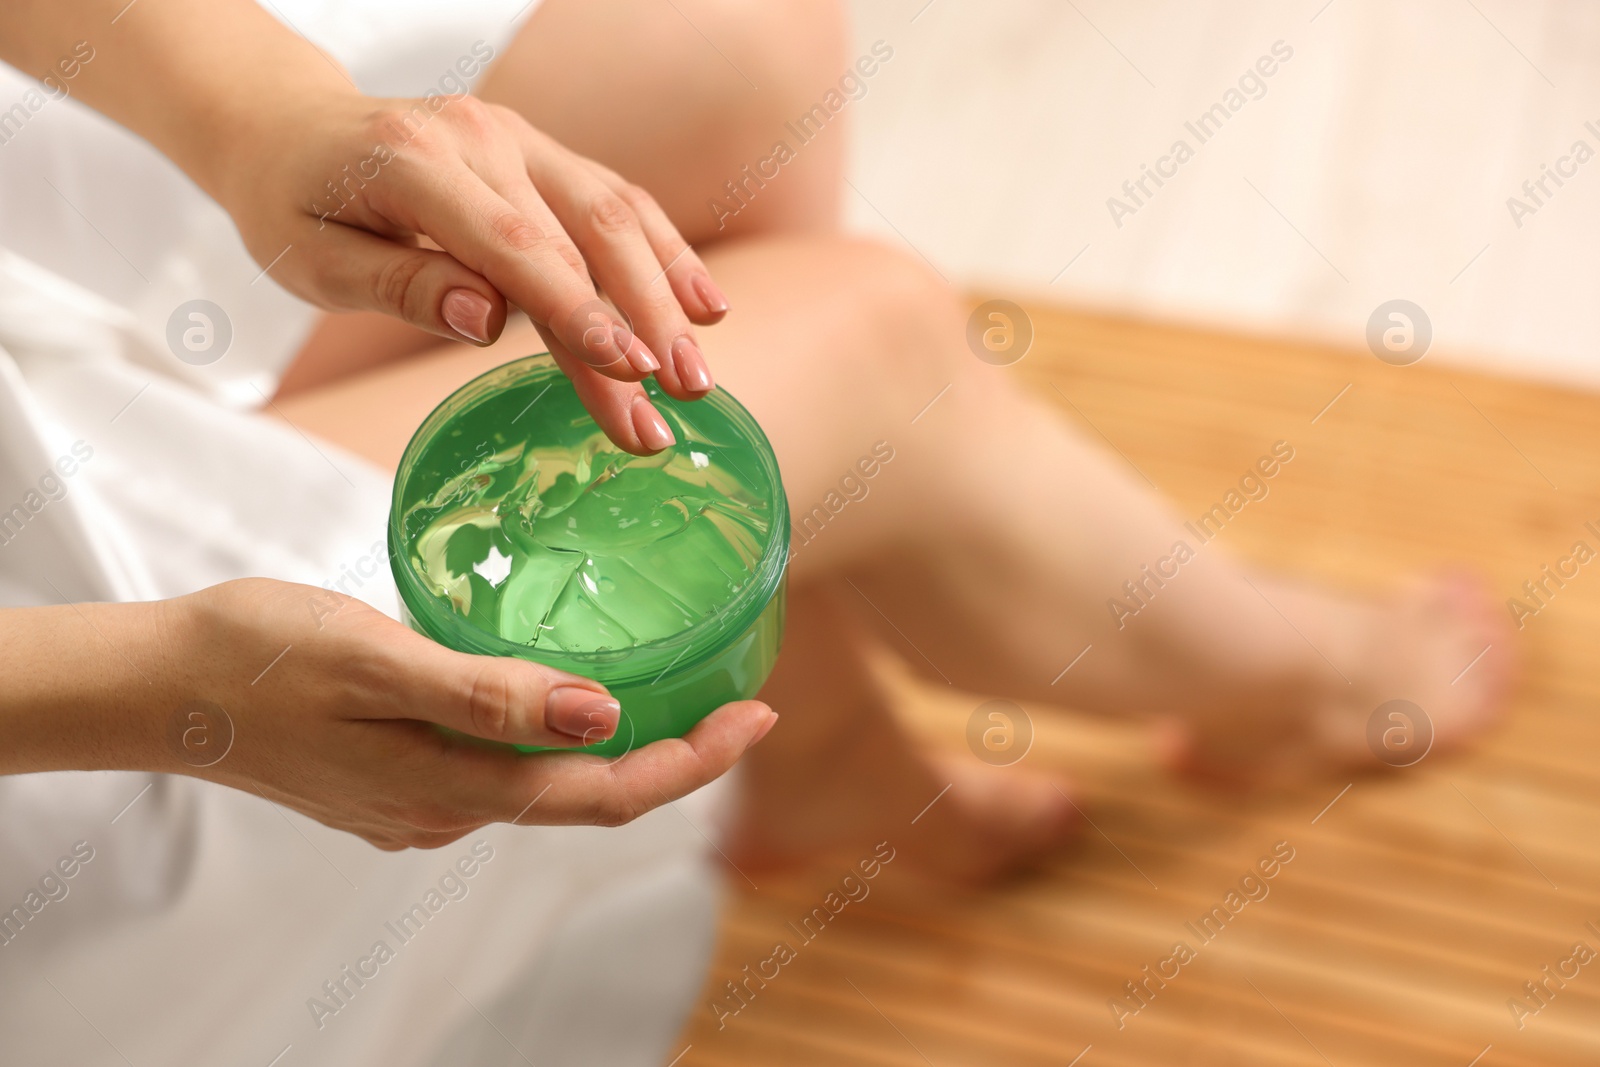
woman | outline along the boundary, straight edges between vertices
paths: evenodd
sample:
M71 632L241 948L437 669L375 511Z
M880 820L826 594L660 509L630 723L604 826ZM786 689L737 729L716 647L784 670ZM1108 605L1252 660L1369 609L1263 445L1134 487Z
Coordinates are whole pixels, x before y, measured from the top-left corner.
M1117 627L1104 601L1171 548L1181 524L1166 506L966 347L962 304L915 256L839 233L845 137L836 112L757 185L745 176L846 78L869 77L830 5L545 0L498 55L471 100L378 102L356 93L330 61L249 4L184 3L77 5L119 35L75 75L77 96L148 138L230 211L260 268L295 293L345 313L324 319L283 375L270 409L293 427L391 468L420 417L455 386L496 363L548 346L614 441L640 453L664 446L663 427L636 384L649 374L682 399L726 384L760 420L778 453L795 515L807 514L880 441L893 453L861 500L795 553L784 655L761 700L712 714L683 742L659 742L612 766L575 758L524 760L439 740L429 721L493 739L557 743L617 714L598 685L531 666L449 654L353 599L311 625L305 603L320 591L254 578L151 604L19 608L0 613L3 771L109 768L176 771L251 790L387 848L440 847L493 822L618 824L717 777L744 756L743 797L721 848L745 874L890 838L907 861L946 879L983 880L1051 850L1075 829L1067 783L922 752L894 725L863 649L881 639L933 678L975 691L1112 713L1161 714L1176 764L1213 778L1280 778L1372 762L1364 727L1376 705L1401 695L1427 709L1442 745L1482 730L1499 708L1507 648L1491 602L1470 580L1439 578L1377 603L1254 575L1215 547L1200 550L1131 626ZM170 710L198 698L224 707L250 745L205 768L182 762L160 738ZM6 60L43 74L78 40L61 10L40 1L0 16ZM529 313L533 326L508 323L508 304ZM598 305L593 279L623 314Z

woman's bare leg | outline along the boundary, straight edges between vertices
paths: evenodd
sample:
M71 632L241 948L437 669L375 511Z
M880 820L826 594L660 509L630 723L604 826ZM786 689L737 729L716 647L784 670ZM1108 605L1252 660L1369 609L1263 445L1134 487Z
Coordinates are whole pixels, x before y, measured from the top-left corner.
M1459 582L1437 583L1383 606L1331 598L1259 575L1249 578L1224 555L1193 542L1200 559L1180 565L1179 579L1158 586L1148 575L1186 535L1169 509L1126 477L1126 471L1014 393L978 385L1004 373L972 361L960 341L962 310L926 272L889 269L889 299L877 316L896 337L862 356L895 364L891 381L861 381L859 389L886 402L909 386L912 404L949 383L953 392L894 436L915 442L919 431L981 437L992 449L929 463L935 473L916 490L932 499L949 464L966 460L973 484L990 488L955 512L993 506L1010 519L999 544L952 521L934 546L908 539L854 572L857 607L930 676L959 672L965 685L1099 708L1185 710L1191 721L1223 720L1212 747L1249 735L1232 725L1307 700L1307 690L1329 691L1313 703L1359 708L1399 695L1449 709L1463 698L1436 690L1489 643L1507 644L1481 591ZM735 217L720 219L707 205L744 166L763 156L847 71L845 22L839 3L802 0L755 4L735 0L547 0L481 87L485 97L518 108L530 121L651 189L693 244L751 235L820 235L835 228L843 180L845 112L783 167L779 179L757 189ZM788 307L790 319L806 319L815 311L780 277L776 291L752 290L769 303L729 325L725 345L777 352L781 337L738 337L742 324L758 335ZM1098 566L1059 576L1028 618L1028 600L1007 601L996 593L1038 584L1033 547L1046 537ZM1151 606L1119 627L1105 611L1063 625L1055 596L1103 605L1130 581L1141 584ZM1027 457L1072 471L1053 494L1039 494ZM1106 507L1098 522L1073 524L1058 502L1061 494ZM816 358L800 321L782 330L801 363ZM1317 728L1340 735L1336 745L1362 744L1348 715ZM606 122L569 105L578 84ZM1480 663L1485 691L1494 691L1504 672ZM906 514L874 503L891 532ZM1000 603L1007 619L988 620L980 606ZM1419 662L1436 662L1424 681L1413 679ZM1067 677L1056 678L1085 648L1090 650ZM830 566L826 543L814 551L823 570ZM973 420L961 408L967 393L974 399ZM1016 405L1032 414L1018 421L1010 413ZM1256 696L1241 708L1240 686Z
M1182 536L1180 521L1147 487L965 348L963 309L938 280L911 258L874 244L837 237L792 237L732 242L707 257L739 311L704 337L720 379L757 415L777 451L798 526L821 503L827 524L797 535L793 574L797 589L826 584L828 612L853 611L927 674L973 691L1060 702L1095 711L1163 713L1190 725L1214 763L1272 761L1285 771L1365 757L1365 719L1381 700L1404 696L1425 708L1446 744L1480 728L1497 705L1504 649L1482 598L1447 586L1382 607L1264 581L1214 546L1203 546L1124 629L1113 624L1104 602ZM814 848L820 828L848 838L864 829L808 812L796 767L822 768L873 736L883 744L873 755L890 781L915 781L920 756L888 731L863 731L861 717L887 713L837 645L816 655L837 664L836 676L804 684L804 671L775 678L804 730L779 728L750 758L752 780L790 785L753 791L751 816L769 853ZM486 352L461 348L402 365L281 405L294 421L392 464L410 431L436 400L473 373L524 351L511 339ZM1021 856L1065 825L1050 784L1018 777L1002 804L973 788L963 818L1002 827ZM798 598L794 625L840 628L809 617L824 602ZM1451 681L1489 643L1496 647L1457 682ZM853 807L867 820L883 814L866 802ZM1061 669L1089 644L1095 646L1064 676ZM859 463L869 456L879 461L871 479ZM998 817L1007 808L1027 814L1023 822Z
M516 109L535 127L649 190L691 245L760 234L825 232L838 226L845 154L847 107L804 144L785 126L810 112L851 68L843 9L830 0L545 0L478 86L477 96ZM748 180L745 170L770 157L776 142L785 141L795 153L772 180ZM729 195L728 182L737 184L740 200Z
M791 493L797 528L796 574L828 573L847 579L856 612L925 676L971 690L1113 713L1135 712L1175 717L1189 729L1198 759L1213 769L1297 776L1316 764L1369 761L1366 720L1384 700L1408 698L1430 715L1442 746L1481 730L1500 706L1510 651L1500 613L1485 590L1458 575L1419 584L1382 603L1346 597L1250 571L1215 544L1202 544L1163 500L1044 404L1018 391L1005 369L979 362L965 345L965 306L912 256L841 238L789 238L730 245L714 260L744 312L709 334L706 347L730 389L747 398L784 458L833 456L832 483ZM853 464L881 440L895 452L858 501L842 503ZM1132 580L1149 591L1137 616L1116 618L1106 605ZM1158 589L1144 577L1182 541L1193 553Z
M874 634L856 618L851 601L857 596L839 577L803 578L792 582L783 651L761 697L784 716L762 745L776 741L770 754L745 756L741 809L723 847L743 871L752 872L833 854L846 865L886 838L921 870L963 882L981 882L1048 852L1074 835L1081 820L1068 797L1069 783L1015 767L993 768L963 752L940 753L923 749L888 710L894 700L870 665L868 652L881 647Z

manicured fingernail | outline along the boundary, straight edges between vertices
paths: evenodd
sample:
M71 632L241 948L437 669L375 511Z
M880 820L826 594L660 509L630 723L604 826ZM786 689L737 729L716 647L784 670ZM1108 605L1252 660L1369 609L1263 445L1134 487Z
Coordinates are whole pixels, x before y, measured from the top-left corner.
M686 334L677 338L673 343L671 351L680 381L690 391L701 393L709 392L714 386L708 367L698 346L692 338Z
M695 278L693 284L694 289L710 312L714 314L721 314L726 312L730 305L725 295L707 275L700 275Z
M747 744L746 751L758 744L767 735L778 720L777 713L769 711L767 721L761 726L760 726Z
M469 289L458 288L448 291L442 301L441 312L447 324L461 335L481 344L489 343L489 317L492 309L489 301L481 295Z
M612 738L618 731L620 712L614 712L607 709L603 711L598 710L589 714L591 724L582 735L582 740L585 745L595 744Z
M633 367L641 374L649 374L659 369L660 364L642 340L633 335L620 323L614 323L612 331L613 337L619 349Z
M545 723L548 729L573 737L595 739L613 734L620 716L620 705L616 700L602 696L593 690L574 686L557 687L548 694L545 709Z
M632 416L636 432L642 444L653 452L658 452L667 448L674 444L676 440L670 428L660 414L653 406L647 396L642 394L635 398L632 407Z

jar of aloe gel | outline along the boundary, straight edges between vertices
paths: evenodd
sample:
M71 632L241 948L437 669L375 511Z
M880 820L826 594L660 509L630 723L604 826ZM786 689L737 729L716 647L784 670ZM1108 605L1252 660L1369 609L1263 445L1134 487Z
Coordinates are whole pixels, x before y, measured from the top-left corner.
M650 381L645 386L678 442L655 457L634 457L612 444L582 406L572 385L547 354L510 362L468 383L439 405L419 427L403 454L395 480L388 530L391 563L408 623L417 631L459 652L520 657L599 681L623 707L616 735L580 750L614 756L661 738L680 736L720 704L753 696L773 669L782 633L790 530L788 509L775 456L759 425L733 397L719 388L696 402L675 402Z

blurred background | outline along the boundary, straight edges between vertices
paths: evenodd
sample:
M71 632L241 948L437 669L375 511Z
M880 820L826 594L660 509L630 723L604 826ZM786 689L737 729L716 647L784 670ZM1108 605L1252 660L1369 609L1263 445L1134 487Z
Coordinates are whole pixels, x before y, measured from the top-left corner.
M896 54L851 113L855 126L852 222L908 243L955 281L1249 331L1306 336L1359 347L1372 308L1392 298L1412 299L1431 316L1440 357L1553 381L1600 383L1592 346L1600 323L1595 226L1600 217L1600 166L1584 166L1518 226L1506 204L1521 188L1583 140L1600 151L1600 7L1576 0L1513 4L1502 0L1308 0L1119 4L1096 0L1014 0L1000 5L918 0L854 0L859 50L884 39ZM1293 54L1203 146L1187 129L1279 41ZM1146 204L1116 224L1105 202L1160 157L1181 137L1198 151Z

